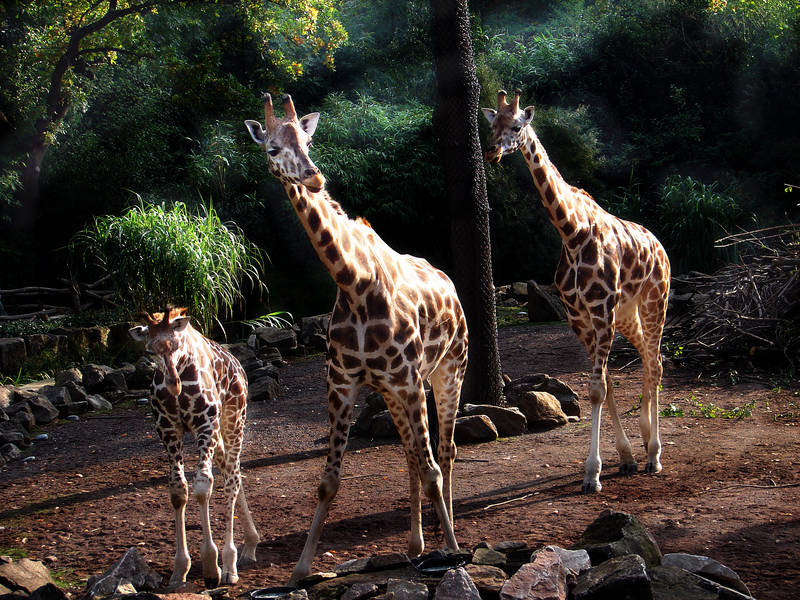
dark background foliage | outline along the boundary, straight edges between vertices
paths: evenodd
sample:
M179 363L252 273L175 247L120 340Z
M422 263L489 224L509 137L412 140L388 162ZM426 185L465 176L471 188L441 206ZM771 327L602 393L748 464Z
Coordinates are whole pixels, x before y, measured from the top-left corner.
M145 16L145 37L155 52L119 56L114 66L98 71L82 102L74 104L42 164L41 195L34 228L21 233L13 224L13 153L4 142L0 173L1 287L44 283L68 271L67 242L97 215L118 214L138 201L181 201L194 208L211 203L222 219L235 221L247 237L270 256L265 279L270 290L269 307L301 315L328 310L334 290L291 211L281 187L267 173L263 156L247 135L242 120L260 117L260 91L291 92L300 113L322 112L311 155L327 176L331 192L352 216L364 215L387 242L401 251L420 255L446 270L452 265L437 137L449 135L432 127L435 92L427 2L419 0L346 1L338 3L338 17L350 37L336 52L334 70L321 59L304 58L302 74L288 76L260 46L243 14L223 5L216 12L182 7ZM785 185L800 182L800 43L797 3L779 0L714 2L696 0L591 2L563 0L553 3L518 1L472 3L473 37L484 106L494 107L497 88L522 88L522 103L536 106L535 129L565 179L589 191L605 208L650 227L668 247L675 271L712 270L735 257L712 248L714 240L739 227L749 228L796 220L798 199ZM495 282L531 279L550 283L559 252L559 239L546 219L521 157L513 156L486 168L490 204ZM264 309L254 303L248 310L257 314Z

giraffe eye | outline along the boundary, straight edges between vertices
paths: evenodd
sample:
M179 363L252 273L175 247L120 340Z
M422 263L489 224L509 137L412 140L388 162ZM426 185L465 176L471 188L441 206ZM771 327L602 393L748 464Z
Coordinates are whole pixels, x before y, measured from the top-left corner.
M516 125L512 127L512 131L516 132L515 133L520 131L522 126Z
M278 148L270 147L267 152L271 156L276 156L280 151L280 149Z

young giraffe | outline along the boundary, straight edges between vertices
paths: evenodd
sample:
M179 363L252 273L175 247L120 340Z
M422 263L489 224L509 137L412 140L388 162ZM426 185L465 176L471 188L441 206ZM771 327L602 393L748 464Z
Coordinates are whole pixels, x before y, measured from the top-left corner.
M238 498L237 508L245 528L245 542L240 565L254 563L256 546L260 539L252 520L241 484L240 469L240 455L246 412L247 388L246 376L238 360L215 342L204 337L192 327L185 308L168 308L163 312L142 315L147 325L130 328L132 338L145 342L147 352L155 356L157 365L151 386L151 404L157 431L168 455L170 467L169 487L171 503L175 511L176 533L176 550L170 586L177 587L184 583L191 564L185 535L185 509L188 492L182 450L184 431L191 431L196 439L200 458L192 489L193 494L200 506L203 541L200 549L203 574L207 588L238 582L237 551L233 541L233 510ZM212 459L224 475L226 533L222 553L222 572L217 565L218 550L212 538L210 528L209 503L213 486Z
M616 436L616 447L621 459L621 473L630 474L637 471L631 445L622 428L613 395L613 386L607 368L607 362L616 329L630 341L641 356L643 364L643 389L639 424L647 455L646 472L656 473L662 470L660 460L661 446L658 427L658 391L662 374L660 343L665 320L670 281L670 264L665 251L653 234L638 224L622 220L603 210L586 192L566 183L548 157L530 124L534 114L534 107L518 108L521 92L517 90L512 105L506 101L506 92L500 90L497 111L485 107L482 111L491 125L491 140L485 155L486 162L499 162L502 156L520 148L551 221L562 238L561 256L554 280L566 310L570 326L587 349L593 364L589 393L592 409L592 427L591 442L582 489L586 492L601 491L599 476L602 464L599 449L601 411L604 399L608 404Z
M320 115L315 112L298 119L290 96L283 97L285 118L276 119L269 94L263 95L266 132L257 121L245 121L252 138L266 150L270 172L281 181L316 252L338 287L328 333L327 385L330 426L329 451L318 491L319 501L302 555L292 574L292 582L308 574L330 504L339 488L341 463L348 436L353 405L359 389L365 386L382 394L402 440L407 459L410 481L411 529L408 548L410 555L420 555L424 547L421 524L420 485L435 507L449 548L457 549L452 522L451 473L456 451L452 436L467 357L467 326L455 288L447 276L422 259L396 253L362 220L351 221L324 189L325 179L306 153ZM439 428L438 465L430 450L424 383L428 379L434 390Z

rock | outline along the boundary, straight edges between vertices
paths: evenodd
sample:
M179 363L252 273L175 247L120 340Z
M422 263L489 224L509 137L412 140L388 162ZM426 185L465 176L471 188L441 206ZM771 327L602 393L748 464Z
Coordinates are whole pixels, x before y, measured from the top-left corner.
M456 418L454 437L456 443L459 444L484 442L493 441L498 438L498 432L490 418L482 414L478 414L470 416L460 417Z
M408 557L405 553L401 553L391 553L376 555L369 558L368 565L370 569L375 571L409 566L411 564Z
M512 540L505 540L497 543L491 546L495 551L506 553L512 551L516 551L523 550L527 549L527 545L524 541Z
M378 586L372 583L357 583L352 586L341 596L340 600L364 600L370 598L378 594Z
M394 594L391 597L397 600L428 600L429 591L426 585L418 582L401 579L389 579L387 583L387 595Z
M51 330L50 334L57 335L62 335L66 336L68 340L69 352L76 358L84 359L90 354L95 354L104 352L108 350L108 339L110 331L108 327L98 326L92 327L58 328Z
M301 318L299 324L300 333L299 334L299 341L303 344L317 351L325 351L327 346L327 333L331 316L328 312L327 314L305 317Z
M527 420L520 410L515 407L502 407L491 405L479 405L465 404L460 411L461 415L465 416L469 416L481 414L488 416L496 428L497 432L500 437L506 437L520 435L527 431Z
M297 583L298 587L307 588L311 587L321 582L328 581L336 578L337 574L333 572L314 572L300 579Z
M658 566L661 562L661 552L652 536L635 517L626 513L606 509L602 512L598 518L587 527L576 545L576 549L586 549L594 566L612 558L628 554L636 554L643 558L647 566Z
M375 438L399 439L399 435L393 421L392 417L388 410L384 410L371 418L369 422L368 429L370 433L368 437Z
M52 400L55 406L61 406L75 402L86 401L89 395L81 385L71 381L66 383L63 387L68 393L68 395L59 397Z
M40 561L36 561L25 558L17 560L7 559L4 558L0 560L0 583L15 592L20 591L26 595L31 594L39 588L48 584L54 584L48 568Z
M446 572L437 586L434 597L435 600L482 600L478 589L468 573L463 567L460 567Z
M71 395L71 391L73 388L78 389L83 389L73 383L69 383L65 386L47 385L43 386L38 389L37 395L45 397L53 406L58 407L65 404L69 404L73 399Z
M267 346L277 348L282 350L289 349L293 349L297 347L297 336L293 329L289 328L263 327L259 327L254 332L256 339L257 347Z
M112 369L106 365L88 364L81 368L82 378L84 387L88 392L93 393L101 391L104 389L104 381L107 373L109 373Z
M492 566L502 568L506 563L506 556L504 553L488 548L479 548L474 551L472 564Z
M553 551L542 551L535 556L533 561L522 566L516 574L504 584L500 592L500 600L567 600L566 571L558 554Z
M249 347L247 344L238 343L226 345L223 347L238 360L248 377L250 381L250 374L263 366L263 362L258 358L254 349Z
M25 343L22 338L0 338L0 373L8 375L16 375L20 370L24 364L27 358Z
M518 300L525 301L528 295L528 284L525 282L513 282L510 286L509 293Z
M370 559L368 558L360 558L349 560L334 567L333 571L338 575L348 575L348 574L364 572L369 570L369 563Z
M248 402L270 402L279 396L280 390L280 386L277 380L267 376L260 376L262 377L250 379L248 386Z
M17 434L21 435L23 441L22 445L28 445L30 442L30 433L20 424L18 422L9 420L10 421L0 422L0 437L10 433L13 434Z
M45 353L53 357L57 357L66 354L68 350L68 340L66 336L62 335L55 335L47 333L43 334L33 334L25 336L26 353L29 358L39 357Z
M705 556L680 553L670 553L664 555L661 562L663 566L680 568L718 583L747 595L751 595L749 589L735 572L726 566L711 558Z
M508 577L506 572L499 568L486 565L481 565L469 564L464 567L467 573L482 596L486 598L498 598L501 589Z
M132 389L132 384L136 382L136 367L133 363L125 362L118 366L120 367L116 370L122 373L125 379L126 389Z
M580 417L580 407L578 403L578 396L568 385L555 378L540 373L526 376L519 378L508 383L504 389L504 393L511 403L511 399L519 397L526 391L542 391L550 393L558 399L565 414L569 416L576 416Z
M147 356L142 356L135 363L135 372L132 383L129 383L129 388L136 389L150 388L156 367L155 362Z
M571 571L577 576L584 571L590 569L592 565L590 558L586 550L568 550L551 544L536 552L549 551L556 552L565 568Z
M25 445L25 436L21 432L15 431L0 431L0 445L13 444L18 447Z
M79 386L82 385L82 374L79 369L73 367L59 372L55 375L54 382L56 386L66 386L69 382Z
M559 402L553 395L547 392L537 391L526 391L509 402L518 407L526 417L529 428L551 428L563 425L567 423L567 416L563 411Z
M0 448L0 464L4 464L10 462L20 459L22 455L20 450L16 444L12 443L4 443Z
M78 415L83 414L89 411L89 404L87 399L82 401L74 402L59 407L60 415L64 418L76 417Z
M258 350L258 357L264 365L271 364L277 367L281 367L287 364L284 360L279 349L270 347L265 347Z
M126 392L128 389L125 371L121 369L115 369L107 372L103 380L103 390L107 392L109 391L114 392Z
M377 413L388 409L387 408L383 395L377 392L373 392L366 395L364 400L368 407Z
M62 590L52 583L48 583L38 588L29 596L28 600L67 600L68 596Z
M650 580L651 593L653 600L718 600L720 596L718 590L710 586L702 586L703 579L680 568L660 566L646 569Z
M0 386L0 409L5 409L13 403L16 399L17 393L17 389L12 386Z
M612 558L578 576L577 582L572 591L572 600L648 600L652 599L651 587L644 560L636 554L628 554ZM681 598L679 595L671 598Z
M89 411L97 411L110 410L114 407L110 402L103 397L99 395L89 395L86 400L88 407Z
M19 403L10 407L7 410L10 420L16 422L29 433L36 426L36 421L31 410L27 403Z
M154 590L161 584L162 577L150 568L140 555L136 547L131 547L120 560L107 571L98 577L93 577L89 579L85 593L86 599L98 596L105 596L113 593L116 589L118 584L126 581L132 583L137 590Z
M562 303L557 295L549 292L532 280L528 280L526 288L528 308L528 317L530 322L541 322L562 321L566 321L566 314Z
M43 394L36 397L28 400L27 399L26 403L34 418L36 425L45 425L50 423L59 417L59 411Z

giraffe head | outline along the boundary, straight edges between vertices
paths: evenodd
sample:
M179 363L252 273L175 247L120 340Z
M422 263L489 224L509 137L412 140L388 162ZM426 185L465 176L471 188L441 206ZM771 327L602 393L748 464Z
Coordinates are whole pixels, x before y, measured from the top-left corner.
M503 90L498 91L498 105L497 110L483 107L482 111L491 126L490 141L484 156L487 162L498 163L504 154L509 154L518 149L523 139L523 131L530 123L534 115L534 109L531 105L523 109L519 109L519 102L522 91L517 88L513 102L509 104L506 100L507 93Z
M159 367L165 376L165 384L169 392L175 396L179 395L181 391L181 382L175 364L175 354L184 345L184 333L190 322L186 308L173 308L167 307L163 312L149 313L144 313L140 316L146 324L132 328L128 331L134 340L145 342L146 351L154 356Z
M312 143L312 136L318 123L319 113L311 113L298 119L291 97L287 94L283 96L284 118L279 120L274 114L271 96L268 92L261 97L264 103L266 131L258 121L246 120L245 124L253 140L265 149L271 169L281 180L303 185L313 192L318 192L325 186L325 179L309 157L308 150Z

